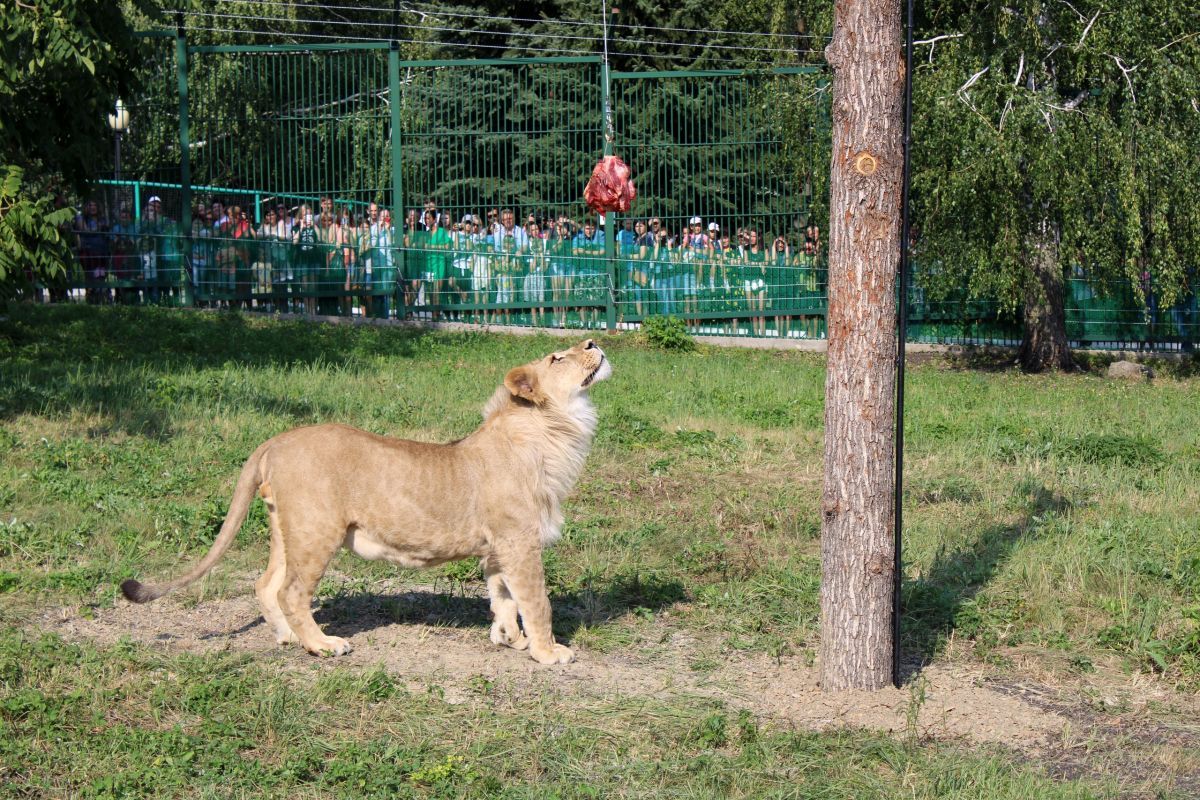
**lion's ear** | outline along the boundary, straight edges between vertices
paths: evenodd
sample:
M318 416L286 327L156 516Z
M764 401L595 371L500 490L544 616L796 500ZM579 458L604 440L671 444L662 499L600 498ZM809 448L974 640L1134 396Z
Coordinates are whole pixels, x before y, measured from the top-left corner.
M508 371L503 383L513 396L521 398L537 405L542 405L547 399L545 394L541 391L535 371L526 366L520 366Z

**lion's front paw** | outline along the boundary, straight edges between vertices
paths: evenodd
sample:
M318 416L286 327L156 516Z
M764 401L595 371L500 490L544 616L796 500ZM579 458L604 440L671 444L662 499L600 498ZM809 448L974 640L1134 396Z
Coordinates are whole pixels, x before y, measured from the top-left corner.
M490 633L490 639L494 644L513 648L519 650L525 650L529 645L529 640L522 632L515 620L503 623L499 621L493 622Z
M570 648L555 643L550 649L530 648L531 657L542 665L564 664L571 663L574 659L574 653Z
M299 642L299 638L290 628L282 633L276 631L275 636L275 640L279 645L294 644Z
M338 656L348 654L352 649L348 641L339 637L321 637L323 638L304 644L305 648L312 654L320 656Z

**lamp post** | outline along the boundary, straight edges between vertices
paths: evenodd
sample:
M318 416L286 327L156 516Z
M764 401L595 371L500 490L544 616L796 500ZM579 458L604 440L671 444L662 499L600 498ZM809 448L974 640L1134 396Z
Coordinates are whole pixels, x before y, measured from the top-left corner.
M121 178L121 142L123 134L129 127L130 119L129 111L121 99L117 99L113 113L109 114L107 118L109 127L113 130L115 146L114 153L114 180L119 182ZM119 206L120 188L116 185L114 194L116 201L114 205L114 213L119 213Z

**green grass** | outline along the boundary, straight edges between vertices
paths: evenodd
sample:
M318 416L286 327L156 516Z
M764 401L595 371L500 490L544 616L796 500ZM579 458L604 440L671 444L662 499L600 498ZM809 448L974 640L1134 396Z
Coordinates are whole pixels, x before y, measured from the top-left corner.
M662 741L628 740L637 711L619 706L583 710L559 727L407 696L404 710L366 709L404 736L361 734L322 681L379 682L367 692L390 692L387 676L342 676L309 683L247 656L197 660L124 648L97 651L48 640L38 644L63 674L37 667L16 627L35 601L89 608L113 604L121 579L170 575L212 542L242 460L265 438L297 425L337 420L382 433L432 440L456 439L476 427L480 408L507 368L563 346L561 339L274 322L245 316L138 309L12 307L0 326L0 614L9 620L0 684L5 758L49 785L48 794L146 795L144 780L167 780L163 795L228 796L235 786L262 786L264 794L398 793L548 797L627 796L971 796L1087 796L1077 787L1046 782L948 749L908 748L871 735L805 736L777 732L742 742L735 715L722 709L658 708L646 724L663 727ZM904 650L921 662L958 657L1004 666L1017 653L1067 677L1107 664L1156 675L1186 691L1200 686L1200 384L1195 378L1131 384L1085 375L1047 377L954 369L934 364L909 367ZM673 630L713 643L690 667L704 673L742 650L812 660L816 650L824 363L816 354L729 350L664 351L628 337L603 338L616 374L593 392L602 420L584 478L568 505L564 539L546 558L557 634L588 650L618 653L656 646ZM265 516L257 503L235 546L204 591L245 593L249 587L231 579L265 565ZM223 716L176 706L218 672L243 683L217 690L230 728L212 728ZM339 557L338 571L363 592L394 568ZM129 785L70 784L69 773L97 778L117 762L131 765ZM233 706L263 690L273 697L258 723ZM441 567L438 580L478 584L475 564ZM315 705L341 719L332 733L321 733L307 708ZM85 664L95 680L67 687L68 664ZM268 749L246 742L244 725L273 737ZM90 726L117 734L109 744L89 739ZM62 765L77 752L84 766L73 772ZM726 721L694 731L712 713ZM726 786L727 773L753 776Z
M12 797L327 797L680 798L739 797L820 798L980 798L985 800L1096 797L1100 793L1077 783L1058 783L1008 765L1001 755L909 746L885 736L847 731L824 735L776 731L710 701L668 706L649 701L584 701L565 708L527 697L516 709L502 697L504 687L471 678L455 678L475 693L471 702L450 704L440 698L442 686L412 692L385 672L336 669L315 675L281 674L247 656L170 657L155 649L124 645L102 650L8 632L0 635L0 794Z

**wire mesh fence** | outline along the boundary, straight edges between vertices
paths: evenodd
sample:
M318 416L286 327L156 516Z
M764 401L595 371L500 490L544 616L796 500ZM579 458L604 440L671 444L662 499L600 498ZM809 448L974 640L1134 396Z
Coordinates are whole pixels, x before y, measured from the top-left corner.
M146 95L130 102L132 125L115 135L114 172L75 221L76 264L44 295L103 303L161 303L315 314L459 320L492 324L590 328L632 326L653 315L680 316L694 333L790 339L825 337L826 272L823 236L829 157L828 76L816 68L611 73L605 81L600 60L593 56L455 61L403 61L387 42L298 46L190 46L181 37L156 37L148 49ZM1197 341L1196 287L1160 308L1152 286L1098 284L1079 274L1068 281L1068 334L1078 345L1189 348ZM1021 338L1016 318L988 299L926 299L918 265L908 300L913 340L1008 344ZM633 214L598 217L582 206L582 186L599 156L611 148L630 164L640 192ZM615 137L605 141L605 94L613 107Z

